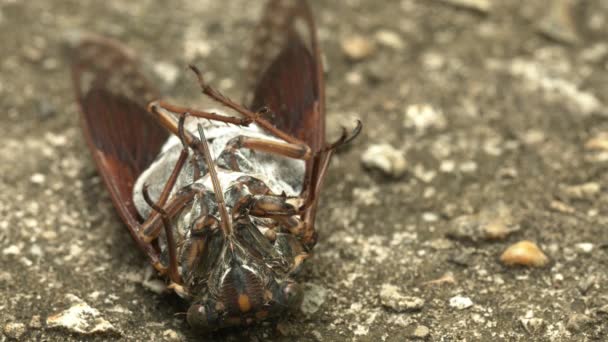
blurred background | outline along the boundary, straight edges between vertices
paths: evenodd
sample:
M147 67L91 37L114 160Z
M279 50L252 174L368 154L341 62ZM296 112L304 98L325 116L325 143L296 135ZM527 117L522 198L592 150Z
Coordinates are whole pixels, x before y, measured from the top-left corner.
M302 280L307 291L302 311L276 323L217 334L216 340L388 341L419 340L604 340L608 334L607 235L608 132L608 2L563 0L385 0L311 1L325 61L329 136L359 117L365 126L361 137L334 159L317 218L320 239ZM209 104L185 67L192 62L201 68L210 83L237 100L244 91L244 57L263 2L239 0L221 1L34 1L0 0L0 297L1 340L195 340L173 296L158 293L158 281L146 273L146 263L113 209L82 138L62 41L67 31L85 30L117 38L138 52L145 70L173 102L205 108ZM53 318L77 309L88 314L75 325L55 328Z

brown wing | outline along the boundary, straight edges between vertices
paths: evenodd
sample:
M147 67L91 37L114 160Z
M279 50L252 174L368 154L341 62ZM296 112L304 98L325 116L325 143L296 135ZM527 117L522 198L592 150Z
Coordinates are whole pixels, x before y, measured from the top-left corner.
M110 193L114 205L136 239L135 233L141 221L132 201L132 188L138 176L155 158L168 135L167 131L158 124L146 111L145 107L148 102L157 98L158 94L138 70L133 52L115 41L91 35L79 35L71 39L70 53L72 61L72 74L78 102L81 107L84 134L98 169Z
M256 31L248 69L254 88L250 108L255 111L263 107L270 109L272 122L278 128L306 142L314 152L321 150L325 143L324 92L323 69L317 42L315 26L309 6L305 0L270 0L265 7L262 20Z

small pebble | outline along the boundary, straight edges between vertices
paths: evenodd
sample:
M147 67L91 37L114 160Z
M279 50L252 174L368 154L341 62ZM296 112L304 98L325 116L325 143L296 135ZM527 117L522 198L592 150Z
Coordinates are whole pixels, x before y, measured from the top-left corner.
M544 325L545 324L543 319L534 317L520 317L519 320L525 330L530 334L534 334L539 332L543 329Z
M450 173L454 171L456 167L456 165L455 161L451 160L444 160L442 161L441 162L439 168L440 171L446 173Z
M454 247L454 243L451 240L443 238L437 238L439 239L435 239L428 241L427 245L433 249L436 250L448 250Z
M14 255L12 256L19 255L21 252L21 250L19 246L15 245L10 245L2 250L2 254L5 255Z
M442 55L440 53L432 52L426 52L421 56L421 60L422 64L425 68L426 69L430 71L435 71L441 69L446 63L446 58Z
M341 45L343 51L348 58L353 61L360 61L369 57L374 53L375 49L373 42L368 39L364 37L359 35L355 35L342 40Z
M580 185L563 186L560 191L566 196L572 199L583 199L592 200L601 190L601 185L596 182L587 182L589 183L578 184Z
M179 75L179 68L171 63L165 62L159 62L154 65L154 71L157 75L159 77L164 81L166 85L170 86L174 85Z
M581 279L577 285L577 287L581 293L581 294L586 295L587 293L593 286L597 282L597 278L593 275Z
M417 132L423 133L431 129L436 129L440 130L445 128L447 125L447 121L443 113L439 110L428 104L416 104L408 106L405 110L405 118L404 125L407 127L411 127L415 128Z
M25 324L16 322L10 322L12 323L7 323L4 327L3 331L6 336L12 339L19 340L26 332L26 328Z
M35 173L30 176L30 182L34 184L43 184L45 181L45 175L44 175L40 173Z
M376 32L375 39L382 45L386 46L395 50L402 50L405 46L405 45L400 35L393 31L387 30L381 30Z
M13 278L11 274L5 271L0 271L0 284L5 285L7 285L13 281Z
M24 58L30 62L37 63L41 62L44 56L44 51L40 49L36 48L32 46L24 46L22 49L22 54Z
M423 221L428 222L436 222L439 220L439 216L437 214L430 212L426 212L422 214L422 217Z
M302 285L304 293L303 300L301 306L301 311L305 314L309 315L313 314L318 311L321 306L325 303L328 294L328 290L318 285L311 283L304 283Z
M473 161L466 161L461 164L459 168L461 172L466 173L472 173L476 171L478 167L477 168L477 163Z
M417 311L421 310L425 303L424 299L418 297L404 296L400 291L398 287L393 285L387 284L383 284L380 293L380 299L383 306L391 309L397 312L408 312Z
M209 42L205 40L201 39L197 37L188 37L191 36L195 36L192 34L188 34L183 44L184 50L184 54L183 59L190 61L202 57L207 57L211 52L213 48ZM197 31L196 35L198 36L200 35Z
M374 169L382 171L386 175L396 178L403 176L407 170L408 165L403 152L396 149L388 144L375 144L369 146L362 156L361 161L364 166L369 169Z
M179 342L182 340L178 333L175 330L171 329L166 329L168 330L163 331L162 335L164 340L170 342Z
M555 211L561 212L567 214L571 214L576 212L576 210L572 207L568 205L563 202L555 200L552 200L550 204L550 208Z
M594 321L592 318L584 314L576 313L574 313L570 315L566 324L566 329L573 332L577 332L584 328L584 327L593 323Z
M544 267L549 261L548 257L546 256L534 242L525 240L514 244L507 248L500 258L503 264L510 266L521 265L519 266L538 267Z
M351 85L361 85L364 79L363 75L359 72L357 71L351 71L346 73L345 78L346 76L346 82Z
M423 325L418 325L415 329L412 335L412 337L420 339L426 339L430 334L430 329L427 327Z
M456 296L449 299L449 306L455 308L459 310L463 310L471 307L473 304L472 300L468 297L460 296Z
M42 324L41 317L38 315L33 315L28 325L30 328L35 329L40 329L42 328Z
M588 254L592 252L594 248L594 243L584 242L582 243L577 243L575 246L577 251L584 254Z
M447 233L447 237L457 240L476 242L486 240L492 241L503 240L511 234L521 229L519 223L515 218L510 207L501 202L482 209L477 215L465 215L455 218L449 228Z
M72 306L65 310L56 314L49 316L46 321L48 328L59 328L67 330L73 333L86 335L89 334L121 334L112 324L102 317L100 313L97 309L93 308L76 296L72 294L66 294L67 301L71 302Z

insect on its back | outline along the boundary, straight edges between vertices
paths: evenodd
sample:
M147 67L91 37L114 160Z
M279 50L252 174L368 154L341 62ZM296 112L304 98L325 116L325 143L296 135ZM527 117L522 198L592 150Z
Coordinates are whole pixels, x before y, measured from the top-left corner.
M294 278L316 242L314 219L321 186L333 151L356 136L360 128L331 144L325 143L324 114L324 90L322 68L311 11L305 1L271 0L266 5L261 23L257 29L248 69L253 85L247 106L241 106L207 84L196 67L191 66L203 93L223 107L222 111L204 111L183 107L160 100L157 92L138 70L133 53L115 41L92 35L79 35L72 40L73 75L77 97L82 109L82 123L88 145L115 206L136 242L157 270L167 278L170 288L190 303L186 318L193 327L206 331L238 325L248 325L280 314L299 305L302 294Z

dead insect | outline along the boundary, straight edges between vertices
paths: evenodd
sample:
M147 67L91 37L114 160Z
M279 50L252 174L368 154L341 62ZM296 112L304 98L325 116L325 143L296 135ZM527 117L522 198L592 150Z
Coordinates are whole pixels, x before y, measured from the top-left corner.
M256 32L249 68L254 86L248 106L240 106L207 84L198 69L191 67L204 94L241 116L230 116L218 111L203 111L182 107L158 100L159 94L139 70L134 53L117 42L101 37L83 34L73 40L72 69L77 98L82 110L82 125L88 145L115 206L137 244L157 270L168 279L170 288L190 303L186 318L191 326L206 331L232 326L247 325L278 315L300 304L301 292L294 278L304 260L309 257L317 238L314 221L321 186L334 150L353 139L360 131L360 122L350 135L345 132L335 143L325 143L324 85L321 61L311 10L305 1L271 0L266 6L262 21Z

